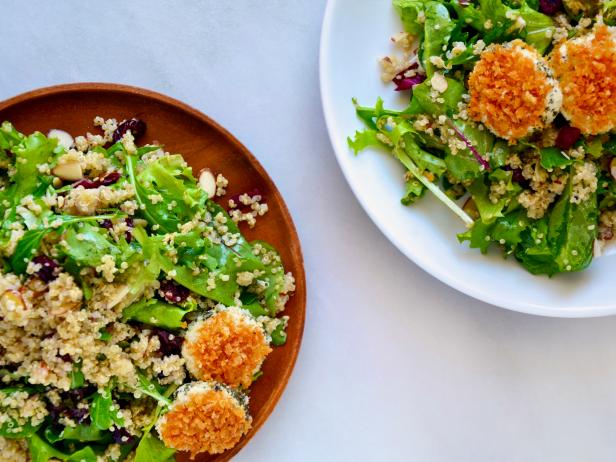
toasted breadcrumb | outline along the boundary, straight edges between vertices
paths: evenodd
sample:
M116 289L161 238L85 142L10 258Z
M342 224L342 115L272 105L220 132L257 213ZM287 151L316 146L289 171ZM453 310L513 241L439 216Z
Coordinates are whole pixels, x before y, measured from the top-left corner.
M563 102L562 113L573 125L581 130L583 134L599 134L607 132L616 127L616 51L616 28L600 24L594 28L592 34L572 39L555 48L551 55L551 63L554 69L556 77L560 82L563 94Z
M158 422L156 428L166 446L191 453L191 458L202 452L213 454L221 453L235 446L242 436L247 433L251 426L252 420L246 411L247 399L241 400L225 387L211 383L201 382L182 387L178 390L177 397L170 409Z
M493 133L512 142L524 137L536 130L542 128L553 120L560 107L561 95L557 82L551 77L551 72L541 56L530 46L519 40L503 45L491 45L481 54L481 58L471 73L468 82L471 98L468 109L470 117L475 121L484 123Z
M272 350L268 345L269 341L261 325L254 320L246 311L236 307L220 309L208 318L194 322L189 326L182 349L182 353L188 369L193 375L201 380L215 380L234 387L241 386L248 388L252 382L254 373L258 371L265 358Z

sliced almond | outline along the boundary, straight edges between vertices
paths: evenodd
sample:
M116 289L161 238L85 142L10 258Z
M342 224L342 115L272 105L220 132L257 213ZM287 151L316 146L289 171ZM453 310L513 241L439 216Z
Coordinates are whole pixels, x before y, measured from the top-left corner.
M17 290L6 290L0 297L0 317L18 326L24 326L28 320L27 308L21 295Z
M616 157L614 157L610 162L610 172L612 177L616 180Z
M74 143L74 138L67 132L63 130L55 129L51 129L47 134L47 138L53 138L58 140L58 144L63 147L68 151L72 147Z
M200 174L199 179L199 186L208 194L208 198L214 197L216 193L216 180L214 174L208 169L203 169Z
M61 164L52 169L52 173L59 178L63 180L70 181L77 181L83 177L83 172L81 166L79 162L69 162L71 163Z
M14 290L6 290L0 298L0 304L8 311L15 311L18 309L25 309L25 305L22 298L20 293Z
M110 309L114 307L119 304L126 299L130 291L130 287L127 285L117 285L116 283L115 287L116 289L111 297L108 299L107 308Z

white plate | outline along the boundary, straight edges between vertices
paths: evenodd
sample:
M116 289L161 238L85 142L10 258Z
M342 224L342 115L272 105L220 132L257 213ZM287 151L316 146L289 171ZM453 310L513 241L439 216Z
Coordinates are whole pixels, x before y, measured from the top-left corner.
M395 246L422 268L450 286L482 301L521 312L558 317L590 317L616 313L616 286L613 273L616 269L616 257L612 256L594 260L590 268L580 273L559 275L552 278L530 275L513 259L504 260L497 250L486 256L457 242L456 234L464 230L463 223L428 194L411 208L399 204L404 191L403 168L383 151L369 149L354 157L345 139L363 126L355 114L350 98L357 97L361 105L373 105L380 95L388 106L402 108L405 100L380 81L378 59L391 51L389 37L403 28L389 0L329 0L323 25L320 55L320 78L323 107L330 136L339 163L355 195L370 217Z

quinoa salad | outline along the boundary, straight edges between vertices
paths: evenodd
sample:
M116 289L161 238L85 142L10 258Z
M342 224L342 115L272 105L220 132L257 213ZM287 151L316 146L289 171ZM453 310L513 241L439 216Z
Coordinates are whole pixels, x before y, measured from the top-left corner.
M95 117L93 132L76 138L61 130L23 135L7 121L0 126L0 264L0 462L99 462L116 461L159 462L174 461L176 452L219 454L234 447L252 426L247 395L252 383L260 378L262 364L274 347L285 344L288 318L281 313L295 288L293 276L285 271L277 251L266 242L247 242L238 227L253 227L268 207L259 191L226 197L227 179L206 169L196 176L180 154L171 154L158 144L137 145L147 128L141 119L116 120Z
M616 232L616 45L616 2L595 0L393 0L393 6L401 18L403 31L391 37L393 52L381 60L382 78L394 91L410 94L405 110L387 110L380 97L374 107L362 106L354 100L356 112L366 127L347 141L355 153L373 145L385 149L404 166L405 193L400 202L411 206L428 191L462 220L467 229L459 233L457 239L486 254L490 248L500 249L505 257L512 256L530 273L551 275L583 270L603 251Z

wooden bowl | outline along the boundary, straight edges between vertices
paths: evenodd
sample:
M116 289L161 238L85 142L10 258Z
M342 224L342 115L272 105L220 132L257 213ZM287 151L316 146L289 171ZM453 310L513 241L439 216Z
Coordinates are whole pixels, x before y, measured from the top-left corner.
M80 83L49 87L25 93L0 103L0 121L9 120L19 130L27 134L36 131L44 133L53 128L65 130L75 136L89 132L98 133L92 123L94 116L119 119L138 117L146 121L147 130L140 143L159 141L170 152L181 153L196 173L207 166L215 173L221 173L229 179L228 195L251 191L256 188L264 195L270 211L259 219L254 230L242 224L241 228L248 240L259 239L272 243L279 251L286 270L295 274L296 290L287 305L285 314L290 316L287 342L284 346L275 348L264 363L263 374L250 389L250 408L253 419L252 429L233 449L216 456L204 455L196 459L202 462L227 461L243 447L269 416L283 392L294 366L302 338L305 315L306 291L303 261L299 240L289 212L276 186L254 156L232 135L205 115L183 103L152 91L122 85L95 83ZM177 460L188 460L188 456L182 453Z

